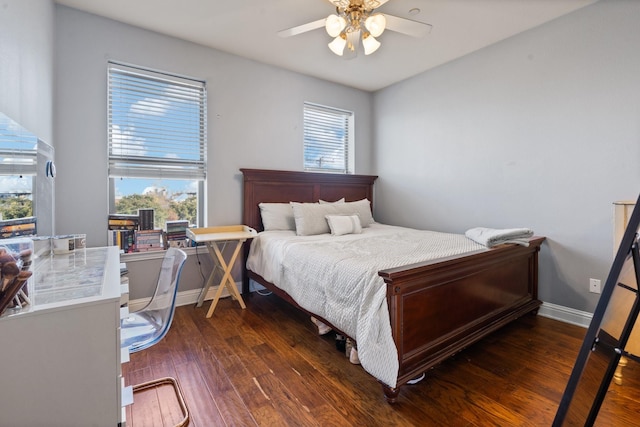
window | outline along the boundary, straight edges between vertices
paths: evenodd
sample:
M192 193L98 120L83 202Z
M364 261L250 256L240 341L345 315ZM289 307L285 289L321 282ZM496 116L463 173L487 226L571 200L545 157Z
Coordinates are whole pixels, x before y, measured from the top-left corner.
M108 138L110 213L123 214L136 214L138 209L154 208L154 228L164 228L167 220L188 220L190 225L204 226L205 213L206 153L206 91L205 82L109 62L108 69Z
M353 113L348 111L308 103L304 103L304 169L308 171L315 171L345 173L353 173L354 169L353 150L354 141L353 122Z
M0 112L0 220L14 219L33 216L33 198L36 169L37 138L17 123L4 114Z

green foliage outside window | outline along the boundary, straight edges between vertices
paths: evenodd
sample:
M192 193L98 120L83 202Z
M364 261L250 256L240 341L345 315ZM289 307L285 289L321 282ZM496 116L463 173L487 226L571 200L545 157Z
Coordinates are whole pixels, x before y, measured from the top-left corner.
M0 211L3 220L20 218L33 216L33 205L32 200L24 196L17 196L5 199L0 199Z
M173 201L170 202L169 209L170 214L168 220L174 220L185 219L189 221L189 224L193 225L197 224L197 195L190 195L182 201L179 202ZM173 217L171 214L174 213Z
M164 229L166 221L182 219L188 220L190 224L197 224L197 199L195 195L190 195L181 201L169 200L162 192L141 195L135 194L125 196L116 201L116 213L123 214L137 214L139 209L154 209L154 227L158 229Z

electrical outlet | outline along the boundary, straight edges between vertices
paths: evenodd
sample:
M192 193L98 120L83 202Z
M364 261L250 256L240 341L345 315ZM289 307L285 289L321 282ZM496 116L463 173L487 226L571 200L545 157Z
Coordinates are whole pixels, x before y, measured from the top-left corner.
M601 281L598 279L590 279L589 284L589 292L601 294Z

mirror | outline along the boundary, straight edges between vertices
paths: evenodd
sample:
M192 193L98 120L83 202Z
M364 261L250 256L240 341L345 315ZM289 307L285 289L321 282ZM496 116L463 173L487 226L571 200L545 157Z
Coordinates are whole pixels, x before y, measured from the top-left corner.
M2 226L0 238L4 238L30 234L47 235L54 235L54 186L55 166L53 162L54 154L54 149L22 126L4 114L0 112L0 220L4 221L23 222L14 226Z
M602 425L625 424L624 417L628 417L629 422L633 424L638 408L633 408L628 414L617 412L613 414L602 411L612 379L621 365L621 359L626 363L640 363L640 326L636 327L640 305L638 289L640 278L640 257L638 235L638 229L640 225L640 196L625 231L604 288L582 345L554 420L553 426L592 426L596 420ZM636 390L632 384L630 390Z

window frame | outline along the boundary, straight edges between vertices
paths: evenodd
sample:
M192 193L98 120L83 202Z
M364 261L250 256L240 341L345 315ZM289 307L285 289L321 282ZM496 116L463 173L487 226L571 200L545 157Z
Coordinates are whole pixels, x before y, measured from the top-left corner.
M202 227L206 225L207 175L207 88L204 80L114 61L108 61L107 66L107 147L108 199L109 213L115 213L116 195L116 180L121 178L130 179L147 179L186 180L197 181L197 226ZM186 88L199 93L188 99L199 101L199 118L198 141L199 158L190 160L165 157L170 160L163 161L157 156L128 156L120 154L114 154L114 147L121 143L113 139L114 130L112 102L115 91L113 74L126 75L131 79L140 78L148 82L159 82L170 85L174 88ZM168 155L177 154L170 150L164 151L156 146L161 152ZM149 97L161 94L150 91ZM187 147L195 150L195 145ZM130 171L129 175L123 171Z
M303 170L311 172L338 173L351 174L355 173L355 113L351 111L304 101L303 112ZM320 165L317 167L308 166L306 160L309 147L310 149L309 140L314 136L324 139L325 146L319 148L325 150L330 150L330 144L340 144L341 148L344 152L344 169L331 168ZM341 138L332 138L327 136L335 132L334 126L340 122L344 123L340 129L343 134ZM328 119L324 121L322 116L324 116ZM311 130L314 125L317 129ZM309 122L308 117L313 120Z

